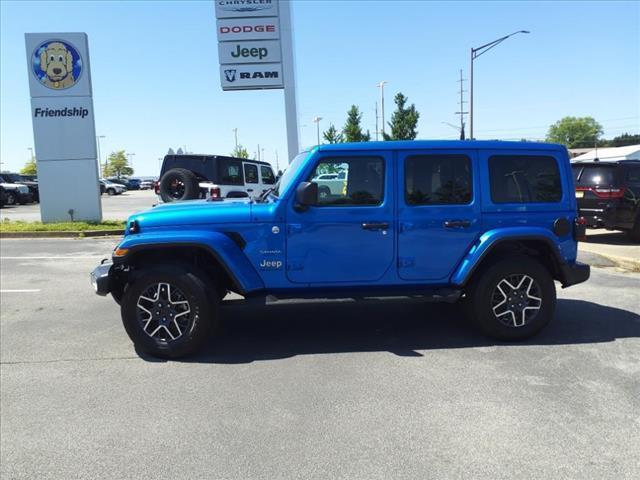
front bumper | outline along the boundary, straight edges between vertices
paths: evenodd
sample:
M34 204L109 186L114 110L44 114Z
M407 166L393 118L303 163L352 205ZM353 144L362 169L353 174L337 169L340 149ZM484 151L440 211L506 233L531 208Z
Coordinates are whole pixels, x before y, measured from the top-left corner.
M113 265L114 264L106 259L90 273L90 277L91 283L97 295L105 296L111 292L111 280L110 276Z
M576 261L574 264L565 264L560 266L562 277L562 287L565 288L580 283L584 282L590 278L590 266Z

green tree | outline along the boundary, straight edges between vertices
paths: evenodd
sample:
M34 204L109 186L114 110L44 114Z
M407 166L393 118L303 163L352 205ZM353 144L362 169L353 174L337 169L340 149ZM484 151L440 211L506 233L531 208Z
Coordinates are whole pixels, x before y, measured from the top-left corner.
M328 129L323 132L323 137L326 142L330 144L339 143L343 143L343 136L335 127L332 123L331 123Z
M238 144L231 153L231 156L238 158L248 159L249 158L249 154L246 148L239 144Z
M384 133L384 140L414 140L417 135L417 125L420 114L416 109L414 103L407 107L405 106L407 102L408 98L399 92L394 99L396 105L396 109L392 115L391 120L388 124L391 130L391 134Z
M584 148L593 147L599 139L603 132L602 126L592 117L575 117L567 116L550 126L546 138L548 142L564 144L568 148Z
M20 173L26 175L37 175L37 167L36 160L32 158L26 162L24 167L20 170Z
M342 136L345 142L366 142L370 140L370 136L368 132L365 135L362 131L361 123L362 115L356 105L352 105L347 114L347 119L342 132Z
M129 166L127 158L124 149L116 152L112 152L109 156L107 160L107 164L104 173L105 177L115 176L115 177L119 178L122 176L131 176L134 172L133 168Z
M618 136L607 142L609 146L616 147L640 144L640 134L633 134L625 133Z

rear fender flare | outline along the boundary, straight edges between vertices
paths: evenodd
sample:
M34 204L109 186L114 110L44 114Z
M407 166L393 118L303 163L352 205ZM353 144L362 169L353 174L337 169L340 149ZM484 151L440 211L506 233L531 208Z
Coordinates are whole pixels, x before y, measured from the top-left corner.
M550 230L539 227L512 227L508 229L496 229L490 230L481 235L479 239L475 242L461 261L451 277L451 284L458 286L464 286L469 280L482 261L491 251L502 243L511 241L526 240L542 241L547 245L554 254L553 260L557 266L566 263L562 258L558 243L558 239Z

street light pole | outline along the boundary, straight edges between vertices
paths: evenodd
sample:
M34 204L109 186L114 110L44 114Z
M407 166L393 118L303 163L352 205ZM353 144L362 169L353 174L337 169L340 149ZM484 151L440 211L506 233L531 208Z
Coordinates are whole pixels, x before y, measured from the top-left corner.
M33 147L27 147L27 148L30 152L30 161L33 161L34 160Z
M385 126L384 105L384 85L388 83L387 81L382 81L377 84L377 85L380 89L380 93L381 113L381 117L382 129L381 127L382 138L384 141L385 130Z
M100 143L100 139L103 138L107 138L103 135L99 135L101 136L96 136L97 146L97 155L98 175L100 178L100 160L101 156ZM106 169L106 159L105 161L105 171Z
M316 122L317 130L317 145L320 145L320 131L319 124L322 119L322 117L317 116L312 119L312 120L315 124Z
M131 157L135 155L135 153L126 153L127 158L129 165L132 169L133 171L133 166L132 162Z
M520 30L476 48L471 48L470 52L470 108L469 112L470 118L470 133L469 137L472 141L474 138L474 123L473 119L474 109L474 100L473 95L474 77L473 68L475 59L488 51L510 37L520 33L528 34L531 31L524 30Z
M235 141L235 147L237 153L238 145L238 138L237 134L238 128L234 128L233 131L234 131Z

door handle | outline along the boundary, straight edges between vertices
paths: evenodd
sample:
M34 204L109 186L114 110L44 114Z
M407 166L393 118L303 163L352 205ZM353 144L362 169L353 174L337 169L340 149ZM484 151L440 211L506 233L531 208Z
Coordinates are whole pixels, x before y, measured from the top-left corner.
M448 220L444 221L444 227L447 228L468 228L472 225L470 220L463 219L465 220Z
M381 222L382 223L372 222L363 222L361 226L363 229L368 230L374 231L385 230L389 228L389 223Z

